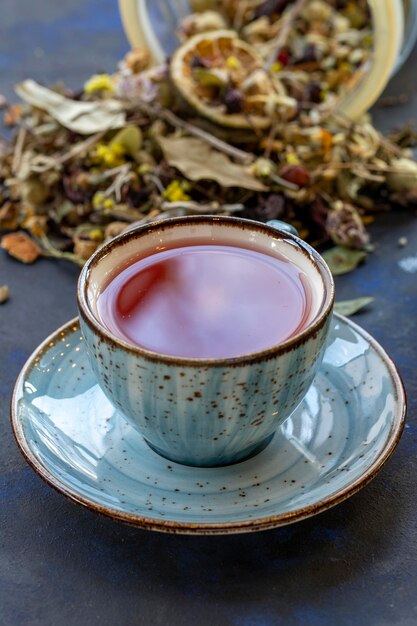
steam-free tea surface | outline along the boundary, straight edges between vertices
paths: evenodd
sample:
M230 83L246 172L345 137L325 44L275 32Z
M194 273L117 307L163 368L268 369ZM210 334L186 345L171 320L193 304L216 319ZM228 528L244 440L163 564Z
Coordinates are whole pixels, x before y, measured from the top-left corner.
M98 313L102 322L110 331L128 342L158 353L193 358L227 358L255 352L269 348L289 338L302 329L309 312L309 294L300 269L285 259L254 250L223 245L189 245L163 251L137 260L114 277L98 297Z

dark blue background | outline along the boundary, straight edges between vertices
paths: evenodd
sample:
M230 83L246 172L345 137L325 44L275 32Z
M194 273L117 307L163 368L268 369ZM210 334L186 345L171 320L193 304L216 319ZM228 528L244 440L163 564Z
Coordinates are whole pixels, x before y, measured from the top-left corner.
M44 337L76 314L75 297L77 269L71 265L43 260L28 268L0 253L0 284L9 284L11 299L0 310L0 623L5 626L156 625L299 626L414 626L417 622L417 435L415 403L417 395L417 273L405 273L397 264L402 258L417 255L417 222L411 213L385 215L372 230L377 251L361 269L337 282L338 299L371 295L376 302L356 320L379 339L397 363L406 383L410 406L406 428L396 452L376 480L345 503L317 517L286 528L250 535L215 537L192 537L163 535L131 528L98 516L71 503L43 483L23 460L13 439L9 423L9 399L16 376L28 355ZM97 70L111 71L128 47L121 28L116 0L74 0L67 2L52 0L2 0L0 24L0 92L11 97L13 84L29 76L46 83L62 79L75 88ZM417 53L390 85L389 94L409 93L410 100L406 106L375 110L374 118L380 127L389 128L416 116ZM408 247L400 249L396 241L402 236L408 237Z

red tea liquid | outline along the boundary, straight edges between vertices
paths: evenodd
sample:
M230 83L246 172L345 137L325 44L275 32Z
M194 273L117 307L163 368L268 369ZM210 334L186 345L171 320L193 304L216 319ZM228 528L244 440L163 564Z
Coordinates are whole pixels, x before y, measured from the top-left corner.
M225 245L185 245L139 259L117 274L102 291L98 298L98 314L103 324L115 335L132 344L161 354L192 358L225 358L254 353L276 345L297 333L304 326L309 310L309 295L300 269L285 260L254 250Z

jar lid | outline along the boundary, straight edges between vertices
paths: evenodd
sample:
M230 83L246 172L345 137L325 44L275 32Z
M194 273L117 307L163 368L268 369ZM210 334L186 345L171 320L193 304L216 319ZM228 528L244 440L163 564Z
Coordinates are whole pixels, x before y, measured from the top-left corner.
M404 33L404 0L368 0L372 16L372 25L374 33L374 42L373 53L362 78L351 92L340 97L339 110L355 120L370 109L385 88L394 69L402 49ZM152 0L152 4L146 0L119 0L119 4L123 25L132 48L146 47L150 53L154 64L162 64L178 45L175 33L179 21L191 12L187 0Z

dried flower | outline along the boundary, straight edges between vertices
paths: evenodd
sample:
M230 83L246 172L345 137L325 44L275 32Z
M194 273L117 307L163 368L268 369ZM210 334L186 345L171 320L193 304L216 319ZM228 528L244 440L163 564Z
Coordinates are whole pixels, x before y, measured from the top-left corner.
M19 126L12 142L0 141L0 229L25 229L31 236L18 231L11 240L3 237L3 247L26 263L40 254L82 264L102 242L134 226L165 217L200 213L233 214L259 220L282 219L295 225L303 238L315 243L332 241L341 245L331 252L336 272L352 270L365 256L369 240L366 228L382 208L417 207L417 165L407 147L413 144L413 132L401 130L386 139L366 120L353 123L336 110L338 96L354 85L372 51L371 22L367 1L310 0L296 16L292 9L304 3L282 0L240 2L236 0L202 0L198 5L220 12L222 23L240 33L197 35L179 72L180 82L190 80L194 97L184 102L172 88L173 64L145 69L148 54L140 49L127 54L115 75L97 75L87 82L86 91L74 99L26 80L17 90L26 104L10 111L8 121ZM356 29L351 26L352 20L361 25Z
M178 179L174 179L168 186L163 193L163 197L171 202L175 202L188 201L192 199L185 191L189 189L189 185L184 182L180 182Z
M113 168L117 167L121 165L125 162L125 152L124 148L121 144L117 143L110 144L112 145L99 144L94 151L92 156L95 162L96 163L108 168Z
M91 77L84 85L84 89L85 93L90 95L96 92L101 91L112 93L114 90L114 84L112 78L107 74L96 74Z
M127 53L124 60L125 65L132 73L137 74L147 68L150 62L150 55L149 51L145 48L135 48Z

